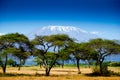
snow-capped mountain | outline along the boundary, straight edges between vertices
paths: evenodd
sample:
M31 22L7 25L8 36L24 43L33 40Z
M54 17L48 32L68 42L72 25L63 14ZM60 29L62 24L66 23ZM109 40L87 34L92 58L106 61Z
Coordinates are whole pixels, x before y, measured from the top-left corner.
M66 34L70 36L70 37L75 39L80 42L88 41L90 39L97 38L97 35L91 33L76 27L68 26L45 26L47 27L43 27L39 29L33 31L28 34L28 36L30 39L34 39L35 35L45 35L60 34Z

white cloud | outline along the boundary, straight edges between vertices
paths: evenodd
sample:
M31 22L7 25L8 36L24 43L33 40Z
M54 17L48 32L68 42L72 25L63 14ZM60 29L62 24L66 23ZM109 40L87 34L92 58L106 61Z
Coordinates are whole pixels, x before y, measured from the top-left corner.
M96 35L100 33L96 31L94 31L89 33L96 34Z
M4 33L0 33L0 37L2 35L4 35Z

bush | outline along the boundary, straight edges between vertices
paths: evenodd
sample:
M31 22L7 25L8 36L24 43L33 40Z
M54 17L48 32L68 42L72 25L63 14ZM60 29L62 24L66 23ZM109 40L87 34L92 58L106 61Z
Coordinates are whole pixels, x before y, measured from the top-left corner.
M117 67L120 66L120 62L111 62L110 65L111 66Z
M105 62L104 64L103 62L102 67L103 74L100 73L100 67L98 66L93 67L93 69L92 70L94 75L100 75L109 76L110 75L110 71L108 70L108 66Z

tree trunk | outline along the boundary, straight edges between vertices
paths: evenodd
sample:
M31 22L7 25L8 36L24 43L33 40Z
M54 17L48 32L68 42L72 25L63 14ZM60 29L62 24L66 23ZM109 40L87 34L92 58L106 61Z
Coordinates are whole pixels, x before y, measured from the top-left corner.
M62 68L64 68L64 60L62 60Z
M7 62L7 56L6 54L5 62L6 63L2 65L3 74L6 74L6 70Z
M42 68L42 63L39 64L40 68Z
M21 59L20 58L20 62L19 66L18 71L20 71L22 63Z
M81 59L77 59L76 58L77 62L78 74L82 73L80 72L79 61Z
M50 74L50 68L46 68L46 72L45 76L49 76Z
M3 69L3 74L6 74L6 67L5 66L1 69Z
M100 73L100 75L103 75L104 70L103 72L104 68L103 70L104 67L103 66L104 57L102 57L99 61Z
M56 55L56 57L53 61L53 63L52 61L49 67L46 67L46 76L49 76L50 72L50 71L54 65L58 57L58 55Z
M102 62L101 60L99 66L100 64L99 68L100 66L100 72L101 76L103 73L102 66Z

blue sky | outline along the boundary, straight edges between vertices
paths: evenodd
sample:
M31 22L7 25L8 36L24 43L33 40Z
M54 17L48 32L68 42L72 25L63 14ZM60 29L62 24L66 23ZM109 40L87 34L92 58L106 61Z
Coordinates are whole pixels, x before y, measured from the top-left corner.
M102 37L110 39L120 39L120 0L0 0L0 34L16 32L22 33L26 34L33 30L38 29L38 28L50 25L70 26L75 26L90 32L93 32Z

